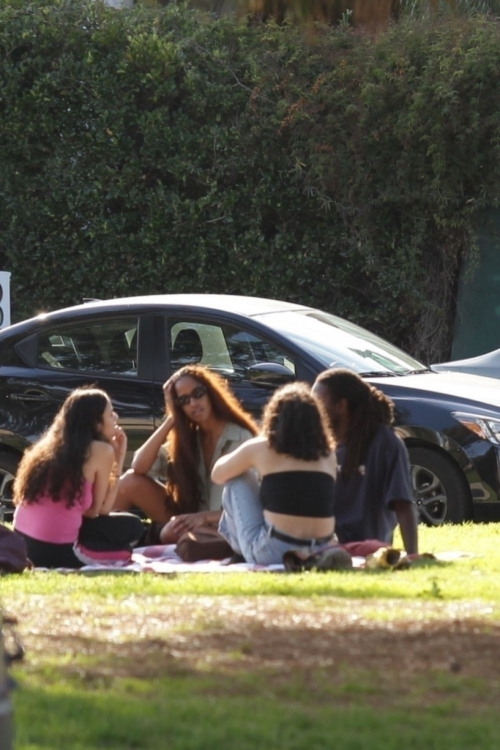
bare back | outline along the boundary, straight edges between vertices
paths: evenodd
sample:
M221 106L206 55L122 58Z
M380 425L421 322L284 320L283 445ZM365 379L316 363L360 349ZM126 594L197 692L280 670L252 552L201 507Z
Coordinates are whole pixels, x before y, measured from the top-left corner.
M111 506L104 511L104 505L105 499L110 489L111 474L115 458L115 452L110 444L103 441L93 440L90 447L89 455L84 464L82 470L84 478L93 485L93 503L91 509L84 515L94 516L109 512Z
M337 467L335 455L333 451L326 457L322 457L317 460L309 461L278 453L269 446L265 437L259 436L248 441L230 455L221 458L217 463L212 474L212 479L217 483L222 484L250 469L255 469L261 478L274 474L292 472L322 472L335 479ZM326 518L292 515L264 510L264 515L267 521L289 535L304 538L316 538L328 536L334 529L334 520L333 516Z
M321 457L317 460L312 461L308 461L284 454L278 453L268 445L267 440L263 437L253 438L251 442L255 444L254 453L254 467L258 472L261 477L273 473L293 471L300 471L323 472L330 475L335 479L337 471L337 464L334 450L326 457Z

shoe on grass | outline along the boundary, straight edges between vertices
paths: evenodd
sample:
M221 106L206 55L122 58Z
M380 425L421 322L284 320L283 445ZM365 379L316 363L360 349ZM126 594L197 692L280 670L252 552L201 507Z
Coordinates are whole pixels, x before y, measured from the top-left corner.
M286 552L283 556L283 562L286 570L290 572L300 572L308 570L328 571L349 569L353 567L352 557L346 550L339 546L332 546L323 550L304 556L304 550L293 550Z
M404 569L410 567L410 562L405 551L390 547L381 547L380 549L366 557L366 562L365 567L368 569Z

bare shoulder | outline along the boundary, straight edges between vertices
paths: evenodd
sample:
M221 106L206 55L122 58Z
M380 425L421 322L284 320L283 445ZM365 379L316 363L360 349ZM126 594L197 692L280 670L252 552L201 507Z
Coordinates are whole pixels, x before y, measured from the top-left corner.
M94 440L90 446L88 457L83 466L83 473L85 478L89 481L93 482L98 472L103 470L110 471L114 458L114 452L112 446L104 441Z
M259 435L249 439L246 444L250 444L254 446L263 446L261 445L267 446L267 440L264 436L260 435Z
M277 453L274 449L270 447L266 438L264 437L255 438L254 455L255 466L261 475L263 475L275 471L277 466L281 466L283 462L288 462L288 457Z
M259 454L263 453L269 449L266 438L262 436L253 437L244 443L241 447L250 453L255 454Z
M92 440L90 446L90 450L94 455L99 456L112 456L114 453L113 447L111 443L107 443L103 440Z
M91 458L114 458L114 452L113 448L111 444L104 441L99 440L95 440L91 442L90 455Z

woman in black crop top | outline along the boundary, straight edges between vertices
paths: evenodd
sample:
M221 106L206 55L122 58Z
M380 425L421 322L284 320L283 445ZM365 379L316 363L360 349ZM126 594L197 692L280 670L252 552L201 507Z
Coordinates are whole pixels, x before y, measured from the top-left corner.
M333 442L323 408L306 384L296 383L285 386L274 393L264 412L262 434L246 442L232 453L220 458L216 463L212 472L212 480L218 484L225 484L223 495L223 512L218 529L236 552L242 554L246 561L263 564L281 563L284 552L303 547L313 550L328 543L334 535L333 501L336 464Z

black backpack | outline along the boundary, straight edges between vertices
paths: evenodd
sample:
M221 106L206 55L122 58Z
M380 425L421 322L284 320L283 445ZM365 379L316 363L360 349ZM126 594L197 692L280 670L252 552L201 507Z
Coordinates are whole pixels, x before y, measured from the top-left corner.
M29 565L25 541L22 537L0 523L0 574L3 573L23 572Z

